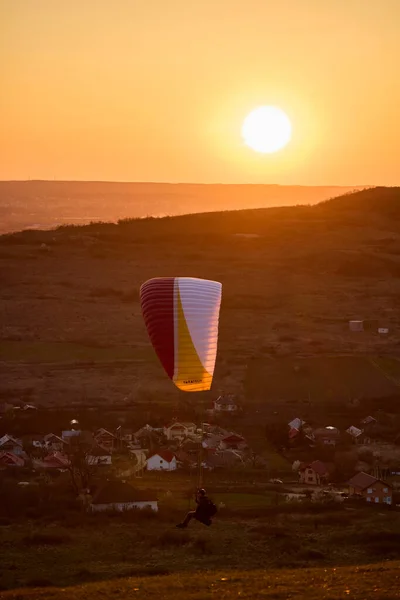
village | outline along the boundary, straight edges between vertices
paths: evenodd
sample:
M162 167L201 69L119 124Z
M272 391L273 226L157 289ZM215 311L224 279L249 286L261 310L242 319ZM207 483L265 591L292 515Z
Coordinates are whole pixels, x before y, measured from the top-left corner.
M266 443L284 458L286 469L271 470L267 453L254 451L246 437L236 431L240 426L240 418L235 423L235 430L220 425L221 419L240 413L240 408L233 395L220 395L207 412L210 421L198 424L174 418L161 428L146 424L136 431L120 425L113 430L101 427L92 431L81 429L79 422L73 419L63 431L49 431L40 435L16 436L12 430L13 419L7 423L9 429L4 432L5 418L0 419L0 480L10 478L24 489L40 481L55 482L60 475L67 476L75 493L82 501L88 511L122 510L146 507L158 511L157 493L141 489L146 478L156 477L161 488L166 474L184 475L194 489L200 470L206 480L212 474L221 474L221 478L234 480L246 474L256 487L259 482L268 483L284 501L322 500L355 501L394 508L400 506L400 469L399 434L389 440L375 417L368 415L357 425L351 424L344 432L330 425L313 428L298 417L287 423L286 430L274 427L266 428ZM15 408L17 413L36 412L37 408L30 403Z

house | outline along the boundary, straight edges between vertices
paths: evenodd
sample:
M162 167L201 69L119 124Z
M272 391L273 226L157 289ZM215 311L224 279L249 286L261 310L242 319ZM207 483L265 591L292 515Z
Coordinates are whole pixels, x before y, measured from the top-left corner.
M11 435L6 434L0 438L0 452L10 452L15 455L19 456L23 454L23 446L22 441L11 436Z
M96 444L111 451L112 453L117 440L116 436L104 428L101 428L95 432L94 439Z
M204 438L202 442L202 446L204 449L213 450L219 448L221 441L222 440L224 436L218 435L208 435L208 436Z
M110 510L120 511L121 512L127 510L149 508L154 511L158 511L158 503L156 495L153 491L145 491L136 489L126 482L120 481L110 481L97 491L93 497L90 507L93 512L98 512Z
M86 463L91 466L95 466L112 465L112 457L110 451L98 445L94 445L88 452L86 456Z
M332 468L321 461L317 460L310 463L300 465L299 469L299 473L300 483L304 483L310 485L320 485L326 482L329 477L330 472Z
M246 448L247 446L246 440L243 437L236 434L230 434L222 438L220 444L221 449L229 449L240 450Z
M24 459L22 457L7 451L2 451L0 454L0 468L13 467L23 467L25 463Z
M300 430L296 428L292 427L293 428L290 428L288 436L289 437L289 441L291 441L300 436Z
M330 426L317 429L313 432L314 438L317 444L335 446L339 442L340 438L340 431L336 427Z
M368 416L362 420L361 423L363 425L371 425L377 422L377 421L374 417L370 416Z
M228 395L224 396L220 395L214 402L214 411L216 412L229 413L233 413L237 411L238 407L236 403L233 395Z
M22 408L23 411L27 411L31 412L33 411L37 411L38 409L37 407L31 404L25 404Z
M74 438L78 438L79 440L82 431L73 429L71 430L63 430L62 433L62 439L68 443L72 443L74 442Z
M64 470L68 468L70 464L69 458L59 452L49 453L43 460L34 460L33 463L34 468L39 469L55 469Z
M186 423L188 422L183 423L175 421L170 424L164 427L163 432L167 439L167 440L171 441L177 439L182 439L188 436L196 433L196 425L193 423Z
M52 433L50 433L44 436L42 445L43 445L49 450L53 452L62 452L69 442Z
M354 426L350 426L346 431L350 437L352 442L355 444L361 443L364 441L363 430L360 429Z
M205 462L206 467L210 469L229 468L244 464L243 458L238 451L232 450L226 449L228 450L220 450L214 453L211 453L206 457Z
M299 418L295 418L290 422L288 424L289 428L299 430L301 429L304 424L305 426L305 421L304 421Z
M115 434L117 441L117 445L120 447L134 445L140 449L140 445L134 434L132 429L127 429L120 426L116 428Z
M191 468L196 466L197 465L197 461L194 457L187 453L183 450L179 450L175 453L176 461L177 459L177 464L185 467L189 467Z
M199 455L202 445L201 441L195 441L189 438L188 438L182 442L178 448L191 456L195 459L197 459L198 455Z
M147 460L147 470L160 470L169 471L176 470L177 466L176 458L174 454L168 450L161 450L151 455Z
M356 474L353 478L348 481L350 495L361 496L365 498L367 502L385 504L391 505L393 494L392 486L388 483L364 472L361 472Z

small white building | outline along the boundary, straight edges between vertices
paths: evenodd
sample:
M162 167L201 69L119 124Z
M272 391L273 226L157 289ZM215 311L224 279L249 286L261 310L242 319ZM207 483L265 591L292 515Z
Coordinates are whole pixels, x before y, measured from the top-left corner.
M95 494L92 500L90 507L93 512L100 512L116 510L120 512L135 509L150 509L154 511L158 511L158 502L155 493L151 491L149 492L134 488L128 483L120 481L110 481Z
M176 421L164 427L163 433L169 441L177 439L183 439L188 436L196 434L196 424L192 423L182 422L178 422Z
M355 332L360 332L364 331L364 322L359 320L352 320L350 321L349 322L349 327L350 331Z
M169 450L160 450L150 456L147 460L147 470L158 470L169 471L176 470L177 466L176 456Z
M238 411L238 407L233 396L231 395L227 395L225 396L219 396L214 402L214 411L217 412L230 412L230 413Z

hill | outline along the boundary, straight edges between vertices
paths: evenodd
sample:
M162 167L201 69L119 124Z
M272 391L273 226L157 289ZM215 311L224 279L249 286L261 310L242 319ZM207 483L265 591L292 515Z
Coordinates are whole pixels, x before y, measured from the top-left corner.
M348 191L353 188L333 186L305 186L250 185L186 184L48 181L2 181L0 185L0 233L4 233L29 228L44 229L67 223L83 224L92 221L115 221L119 218L172 215L201 212L207 210L225 210L291 205L307 203L313 204Z
M215 279L224 283L218 357L212 394L198 395L207 401L222 389L241 394L247 403L256 403L270 413L278 405L284 413L293 414L305 399L317 403L361 401L360 411L370 408L373 399L398 396L400 366L396 358L400 341L398 302L400 290L400 223L395 216L400 209L399 188L378 188L358 192L319 205L208 213L155 219L123 220L116 224L97 223L80 227L68 226L49 231L27 231L0 237L1 292L0 305L0 391L3 399L27 398L45 405L103 404L157 401L176 406L187 398L170 385L153 353L140 312L138 289L143 280L160 275L187 275ZM364 319L372 323L370 330L353 334L348 327L348 319ZM378 335L377 325L389 326L389 335Z

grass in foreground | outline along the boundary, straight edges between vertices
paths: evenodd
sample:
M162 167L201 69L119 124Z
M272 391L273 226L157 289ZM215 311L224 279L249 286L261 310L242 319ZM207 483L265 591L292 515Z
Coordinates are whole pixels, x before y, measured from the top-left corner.
M187 531L176 531L175 525L184 513L165 509L158 515L150 514L145 518L134 514L98 515L82 520L79 515L67 515L58 523L43 518L30 521L2 522L0 552L0 590L24 588L72 588L79 585L112 580L118 582L130 577L179 576L183 582L190 579L194 572L210 573L222 569L230 580L235 578L238 572L268 571L295 568L301 571L315 567L323 567L327 570L350 565L356 566L378 562L400 560L400 523L398 513L389 511L383 513L367 510L349 511L340 507L332 511L317 511L317 507L303 507L301 512L288 512L287 507L278 507L234 510L219 516L210 529L193 522Z
M212 572L150 577L136 577L82 585L70 588L22 589L3 593L3 599L33 600L40 599L59 600L129 599L136 598L166 600L235 599L265 599L282 600L286 599L323 600L340 600L346 598L360 599L393 600L400 597L400 561L349 567L269 571L261 570L247 572L237 571L232 573L222 570Z

